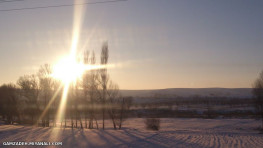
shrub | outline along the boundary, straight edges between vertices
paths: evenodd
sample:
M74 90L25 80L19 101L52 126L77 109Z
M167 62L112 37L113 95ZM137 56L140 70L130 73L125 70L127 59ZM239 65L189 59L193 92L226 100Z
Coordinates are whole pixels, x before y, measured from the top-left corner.
M154 130L158 131L160 128L160 119L158 118L147 118L145 122L146 128L150 130Z

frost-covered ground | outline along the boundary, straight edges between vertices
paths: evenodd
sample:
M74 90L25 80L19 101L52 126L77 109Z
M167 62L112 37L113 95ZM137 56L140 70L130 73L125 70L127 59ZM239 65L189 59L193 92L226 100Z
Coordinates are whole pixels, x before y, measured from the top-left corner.
M146 147L185 147L187 148L192 147L196 148L200 147L204 148L205 147L209 148L214 147L236 147L259 148L263 148L263 134L261 134L256 130L260 125L261 121L252 119L175 119L161 119L161 127L160 131L149 131L144 128L144 119L134 118L126 121L122 130L113 130L109 121L105 130L87 129L81 130L81 129L61 128L48 128L12 125L0 125L0 147L2 147L4 142L35 142L39 141L42 142L62 142L62 146L57 147L68 147L72 148L77 147ZM32 147L41 147L39 146L29 146Z

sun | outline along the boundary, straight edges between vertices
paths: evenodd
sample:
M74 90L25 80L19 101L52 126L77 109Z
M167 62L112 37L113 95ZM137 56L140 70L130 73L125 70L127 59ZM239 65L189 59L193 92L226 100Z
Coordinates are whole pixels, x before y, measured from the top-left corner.
M93 70L97 69L101 69L106 67L106 65L95 65L85 64L82 62L77 61L75 57L69 56L70 57L65 57L58 61L53 67L53 72L51 75L52 77L61 81L65 84L64 85L74 82L79 78L81 78L85 71Z
M79 62L77 62L75 58L67 57L63 58L58 62L58 63L53 66L53 72L52 77L56 78L56 79L60 80L65 84L67 84L75 81L79 78L81 77L85 70L86 69L83 63Z

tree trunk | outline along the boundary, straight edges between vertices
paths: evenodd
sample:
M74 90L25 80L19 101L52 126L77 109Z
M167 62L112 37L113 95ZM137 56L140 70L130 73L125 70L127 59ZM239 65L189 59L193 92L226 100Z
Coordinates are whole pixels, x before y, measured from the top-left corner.
M80 123L81 129L83 129L83 123L82 125L81 115L79 115Z
M123 116L124 108L124 97L122 100L121 114L120 116L119 129L121 129L122 125Z
M95 117L96 124L96 128L99 129L97 119Z
M71 114L71 128L73 129L74 124L72 112Z
M76 129L78 127L77 122L78 118L77 120L77 108L75 104L75 123Z
M85 110L85 116L84 114L85 122L85 128L87 128L87 115Z
M104 104L105 101L103 101L103 106L102 110L103 114L103 131L104 129L104 115L105 113L104 106L105 102Z
M32 113L31 118L31 122L33 126L34 123L34 117Z

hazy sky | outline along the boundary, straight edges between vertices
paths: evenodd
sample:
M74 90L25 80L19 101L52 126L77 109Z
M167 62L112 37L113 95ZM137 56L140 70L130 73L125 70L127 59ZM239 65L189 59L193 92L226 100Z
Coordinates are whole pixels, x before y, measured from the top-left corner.
M223 87L231 88L236 87L250 87L253 82L263 68L263 1L232 0L136 0L129 0L124 2L90 5L86 5L80 37L79 47L83 47L87 50L95 50L98 63L102 43L108 40L110 56L109 62L118 66L109 70L112 79L123 89L184 88ZM73 24L73 7L54 8L31 10L0 12L0 84L11 82L16 82L20 75L36 73L39 66L45 63L54 64L62 57L70 53L70 48ZM21 2L0 3L0 10L7 9L65 4L72 4L72 0L26 0ZM96 2L100 0L89 0L89 2ZM84 49L79 48L79 53Z

